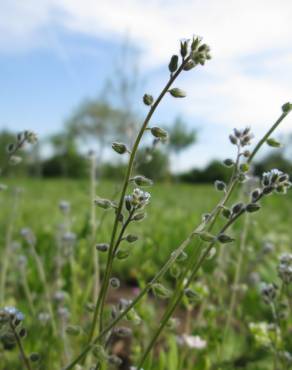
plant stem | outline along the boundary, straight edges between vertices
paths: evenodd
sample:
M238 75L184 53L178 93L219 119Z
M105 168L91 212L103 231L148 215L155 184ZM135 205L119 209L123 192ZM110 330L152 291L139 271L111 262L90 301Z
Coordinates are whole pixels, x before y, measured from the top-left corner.
M101 332L103 326L102 322L104 306L108 288L109 282L114 256L115 240L119 222L119 218L121 214L123 208L124 200L133 168L136 154L141 140L149 122L156 109L163 98L169 89L172 84L182 71L184 66L188 62L189 58L186 58L176 72L172 75L160 94L151 107L141 127L134 144L131 152L125 176L120 198L113 227L105 273L104 279L96 304L94 316L88 340L89 344L92 339L98 319L99 315L99 327Z
M21 358L27 370L32 370L32 368L29 359L26 355L23 347L22 344L21 338L19 337L18 333L10 319L10 325L11 329L13 332L17 345L19 349Z

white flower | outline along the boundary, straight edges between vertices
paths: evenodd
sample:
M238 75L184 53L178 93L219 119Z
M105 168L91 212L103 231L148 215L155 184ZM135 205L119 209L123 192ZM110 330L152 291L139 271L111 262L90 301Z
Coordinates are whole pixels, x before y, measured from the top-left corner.
M200 350L206 348L207 344L207 341L203 340L200 336L197 335L195 336L184 334L182 336L183 343L188 347L192 349L196 349Z

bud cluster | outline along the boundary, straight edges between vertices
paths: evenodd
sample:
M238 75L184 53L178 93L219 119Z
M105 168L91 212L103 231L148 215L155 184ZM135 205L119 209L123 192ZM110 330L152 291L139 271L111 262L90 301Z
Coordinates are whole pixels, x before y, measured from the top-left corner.
M263 193L265 194L269 194L273 192L282 193L280 194L285 194L290 187L291 187L291 183L289 179L289 175L284 173L281 171L277 169L272 169L272 170L263 174L262 183L263 189Z
M251 141L253 137L253 135L250 130L250 127L246 127L245 129L241 130L235 128L233 132L229 137L231 143L238 146L243 147L251 144Z
M261 295L265 303L268 304L272 303L275 299L277 294L277 290L278 288L275 284L271 284L263 283L261 287Z
M24 319L24 314L20 311L14 307L10 306L7 306L0 310L0 336L5 343L10 344L14 344L16 340L15 336L17 334L21 338L26 337L26 329L22 327L22 323Z

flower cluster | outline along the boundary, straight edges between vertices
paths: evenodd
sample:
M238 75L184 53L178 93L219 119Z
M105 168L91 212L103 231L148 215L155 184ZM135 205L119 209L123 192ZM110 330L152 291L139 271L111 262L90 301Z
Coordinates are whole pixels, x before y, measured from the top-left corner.
M265 194L269 194L273 192L282 193L280 194L285 194L290 187L291 183L289 179L289 175L277 169L272 169L272 170L263 174L262 183L263 189L263 193Z
M261 294L263 299L265 303L269 304L273 302L276 297L277 291L277 286L273 284L271 284L263 283L261 287Z
M150 193L140 190L142 189L136 188L135 187L132 194L125 197L125 202L127 210L129 211L134 208L135 209L142 209L149 203L151 195L150 194Z
M280 256L280 261L278 267L278 272L279 276L283 282L284 284L288 284L292 282L292 254L286 253L285 253Z
M10 306L7 306L0 310L0 338L2 338L6 343L8 339L10 343L14 343L15 337L14 338L13 328L15 328L19 326L24 319L24 314L20 311L14 307ZM24 336L25 334L25 329L22 328L20 331L20 336Z

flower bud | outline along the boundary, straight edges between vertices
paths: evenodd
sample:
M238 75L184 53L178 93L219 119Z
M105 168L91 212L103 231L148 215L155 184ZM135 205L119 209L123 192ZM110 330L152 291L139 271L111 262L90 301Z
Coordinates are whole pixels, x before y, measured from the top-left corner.
M143 220L146 216L146 214L144 213L138 213L136 214L135 214L132 220L135 221L139 221Z
M252 193L252 195L251 193L252 202L256 202L259 198L261 194L261 190L259 189L255 189Z
M222 213L223 217L226 217L224 218L229 219L231 217L231 213L230 209L226 208L223 208Z
M149 106L152 105L154 100L152 95L146 94L143 96L143 101L145 105Z
M216 180L214 185L215 185L216 190L221 191L225 191L226 189L226 185L223 181L217 180Z
M206 231L202 232L198 234L201 240L202 240L206 242L213 242L215 240L215 236L211 234L208 232L204 232Z
M8 154L12 153L15 149L16 148L14 144L12 143L10 144L8 144L6 149Z
M196 292L189 288L186 288L184 291L184 293L188 299L189 301L189 302L193 303L198 302L200 297L199 296Z
M181 41L180 46L180 53L183 59L184 58L185 58L188 52L188 41Z
M178 88L173 88L169 90L169 92L173 97L178 98L182 98L186 97L186 92L185 92L182 90Z
M113 207L113 203L110 200L106 199L99 198L95 200L95 204L99 207L104 209L108 209Z
M159 127L152 127L151 129L151 133L154 137L162 139L167 139L168 135L168 132L165 130Z
M288 103L285 103L282 107L282 112L285 113L289 113L292 109L292 103L286 102Z
M176 71L178 67L178 57L177 55L173 55L171 58L170 62L168 67L170 72L172 73Z
M228 158L223 161L225 162L223 162L226 167L232 167L234 165L234 161L232 159Z
M240 170L243 172L248 172L249 170L249 164L247 163L242 163L240 166Z
M146 177L141 175L138 175L134 177L130 180L134 181L134 183L138 186L149 186L153 185L153 181L151 179L147 178Z
M233 135L229 135L230 142L234 145L238 144L237 143L237 138Z
M122 143L117 142L113 142L115 143L112 143L112 147L114 151L115 151L119 154L123 154L127 152L128 150L126 145Z
M241 212L244 208L244 204L242 203L239 203L235 204L232 208L232 212L233 214L237 214Z

